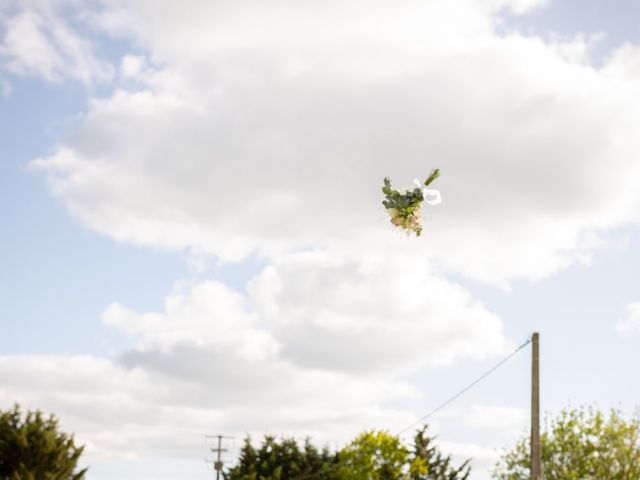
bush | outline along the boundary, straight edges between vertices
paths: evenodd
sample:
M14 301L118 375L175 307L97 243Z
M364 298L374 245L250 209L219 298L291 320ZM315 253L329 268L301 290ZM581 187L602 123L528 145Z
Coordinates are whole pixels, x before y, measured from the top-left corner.
M0 480L81 480L85 478L86 468L77 472L76 467L84 447L76 447L72 436L58 431L58 421L52 414L46 419L40 411L30 412L23 416L17 404L10 411L0 411Z

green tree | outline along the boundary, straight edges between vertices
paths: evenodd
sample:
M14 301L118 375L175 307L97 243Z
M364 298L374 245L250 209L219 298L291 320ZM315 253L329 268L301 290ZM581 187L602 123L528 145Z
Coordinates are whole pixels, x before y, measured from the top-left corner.
M428 436L426 427L416 433L412 447L405 446L398 437L382 431L367 431L362 433L338 452L331 452L326 447L320 451L307 440L301 449L295 439L284 439L280 440L267 436L260 447L256 449L249 438L245 439L237 463L224 477L228 480L410 480L468 480L470 469L467 461L457 468L453 467L451 457L444 455L435 447L433 438Z
M611 410L607 415L593 408L565 409L555 418L547 421L541 437L541 451L543 475L546 480L636 480L640 478L640 419L636 417L626 419L618 410ZM522 438L514 448L503 456L495 468L493 478L500 480L529 480L529 438Z
M23 416L17 404L9 411L0 411L0 479L5 480L80 480L84 479L87 468L76 472L77 463L83 451L83 447L77 447L74 443L73 436L58 431L58 420L52 415L46 418L40 411L28 412Z
M434 438L427 435L427 426L415 433L412 446L408 447L403 444L398 437L385 432L364 432L342 450L339 454L338 478L342 480L468 480L470 473L470 468L468 460L458 467L453 467L451 456L442 454L435 445Z
M410 475L411 480L468 480L471 471L470 460L466 460L459 466L455 468L452 464L452 459L450 455L444 455L435 445L434 438L427 435L427 428L426 426L416 433L412 450L410 468Z
M338 478L345 480L395 480L407 478L406 474L410 453L408 449L401 443L399 438L386 432L374 431L365 431L339 452Z
M257 450L252 444L250 437L245 439L237 464L224 475L227 480L282 480L303 478L323 472L332 472L331 466L336 462L337 457L326 448L320 450L313 446L307 438L302 447L292 437L279 440L271 436L266 436L261 446Z

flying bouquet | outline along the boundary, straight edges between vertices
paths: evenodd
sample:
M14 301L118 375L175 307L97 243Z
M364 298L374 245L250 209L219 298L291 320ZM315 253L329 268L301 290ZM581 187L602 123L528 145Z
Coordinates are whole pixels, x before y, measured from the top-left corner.
M434 169L426 180L422 183L417 179L413 179L417 187L412 190L407 191L403 194L391 188L391 180L387 177L384 178L384 184L382 190L386 198L382 203L386 208L391 218L391 223L395 226L404 230L408 233L415 232L416 236L420 236L422 229L422 203L423 201L430 205L436 205L441 203L440 191L427 188L440 174L439 169Z

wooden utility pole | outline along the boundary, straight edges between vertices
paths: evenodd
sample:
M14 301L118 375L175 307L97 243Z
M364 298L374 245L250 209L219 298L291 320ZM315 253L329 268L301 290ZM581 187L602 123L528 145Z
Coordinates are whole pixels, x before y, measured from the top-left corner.
M222 468L221 454L223 450L222 447L222 436L218 434L218 445L216 449L215 450L217 453L217 460L214 465L214 467L216 471L216 480L219 480Z
M542 480L541 463L540 426L540 395L539 372L539 333L535 332L532 336L532 370L531 405L531 480Z
M217 438L217 448L211 448L210 451L217 454L216 460L212 462L214 465L214 469L216 472L216 480L220 480L220 476L223 468L223 463L220 455L228 450L222 448L222 442L224 438L232 438L230 437L225 437L221 435L216 435L214 436L207 436L204 438Z

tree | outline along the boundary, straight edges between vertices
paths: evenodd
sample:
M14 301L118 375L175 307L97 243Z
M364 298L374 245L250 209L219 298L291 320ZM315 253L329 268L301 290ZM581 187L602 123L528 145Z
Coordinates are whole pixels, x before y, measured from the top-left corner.
M313 446L307 438L301 449L295 439L289 438L278 440L271 436L266 436L262 444L258 449L254 448L249 437L245 439L237 464L224 475L227 480L279 480L296 479L331 471L331 467L336 461L336 453L332 454L327 448L320 450Z
M87 468L76 472L76 467L84 447L76 447L72 436L58 431L58 420L52 415L46 419L40 411L32 412L27 412L24 418L17 404L9 411L0 411L0 480L80 480L84 479Z
M408 447L403 444L398 437L385 432L370 431L362 433L352 442L339 452L338 473L337 477L342 480L468 480L470 473L469 460L465 461L462 465L456 468L452 466L452 456L442 454L435 445L434 438L427 435L427 426L415 433L412 447Z
M354 440L339 452L338 478L345 480L395 480L407 478L405 474L410 452L401 442L399 438L386 432L374 431L367 431L362 433Z
M265 437L263 443L258 449L254 448L248 437L245 441L236 465L224 476L228 480L285 480L289 479L302 480L310 479L325 480L467 480L471 470L467 461L457 468L453 468L451 457L442 454L435 446L432 438L426 435L426 427L416 433L412 447L405 446L398 437L382 431L365 431L339 451L333 453L326 448L320 450L313 446L307 438L302 449L294 439L283 439L279 441L269 436Z
M458 467L452 466L452 459L450 455L445 455L441 453L434 443L434 438L427 435L427 425L416 433L412 450L411 467L411 480L468 480L471 471L470 460L466 460Z
M564 409L556 419L547 420L545 429L541 436L542 471L546 480L635 480L640 478L640 419L636 417L626 419L618 410L611 410L608 415L592 408ZM522 438L514 448L503 456L494 470L493 477L499 480L529 480L529 438Z

